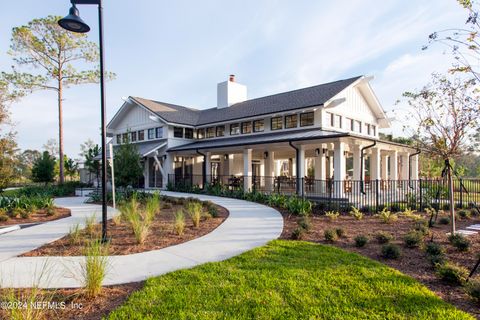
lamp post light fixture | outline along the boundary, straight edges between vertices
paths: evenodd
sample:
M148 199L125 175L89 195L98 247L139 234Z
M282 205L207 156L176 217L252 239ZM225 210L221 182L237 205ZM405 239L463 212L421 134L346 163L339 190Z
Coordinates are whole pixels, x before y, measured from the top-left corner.
M106 154L107 150L106 141L106 110L105 87L105 81L103 39L103 15L102 0L71 0L72 7L71 7L67 16L59 20L58 23L61 27L69 31L77 33L85 33L90 31L90 27L80 18L76 5L98 5L99 37L100 69L101 112L101 133L102 165L101 163L102 171L102 242L107 242L107 197L106 193L107 175L107 159Z

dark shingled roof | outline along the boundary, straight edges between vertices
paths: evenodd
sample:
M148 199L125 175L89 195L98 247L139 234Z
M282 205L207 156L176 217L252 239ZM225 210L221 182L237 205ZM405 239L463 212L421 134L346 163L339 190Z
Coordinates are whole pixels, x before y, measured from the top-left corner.
M325 130L313 129L308 130L303 130L285 131L272 133L245 135L224 138L210 139L206 139L188 144L170 148L166 151L178 151L187 150L204 149L226 147L252 145L256 144L271 143L291 141L310 140L310 139L315 140L325 138L349 136L349 133L344 133Z
M244 101L225 108L215 108L200 110L177 105L134 97L132 99L154 112L160 117L168 122L194 126L206 125L212 123L232 120L263 115L278 112L282 112L309 107L318 106L323 104L346 88L362 76L337 81L296 90L263 97Z

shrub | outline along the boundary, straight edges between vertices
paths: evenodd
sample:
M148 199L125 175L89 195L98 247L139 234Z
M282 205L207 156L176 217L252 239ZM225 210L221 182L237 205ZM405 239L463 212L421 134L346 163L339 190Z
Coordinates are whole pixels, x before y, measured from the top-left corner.
M439 244L434 242L428 242L425 247L425 251L427 255L434 256L443 255L445 252L444 248Z
M182 211L181 209L176 211L174 221L174 229L175 233L179 235L183 235L185 227L185 218L183 210Z
M450 284L459 285L464 284L468 276L468 270L465 268L456 264L449 262L437 265L437 274L440 279Z
M286 208L291 214L298 215L308 215L312 212L313 204L313 203L308 200L295 196L289 197L286 203Z
M471 212L467 210L462 210L458 211L458 216L463 219L470 219L471 217Z
M297 221L299 227L304 229L306 232L310 231L311 227L311 221L309 217L307 216L305 216L300 219L299 218L298 223Z
M464 252L469 250L471 243L466 237L462 235L457 233L458 234L450 235L448 238L449 242L456 248L460 251Z
M427 255L427 258L430 263L435 267L439 266L437 265L442 265L445 263L445 259L446 259L444 254L439 254L441 255Z
M382 211L377 214L383 222L384 223L392 223L398 220L398 216L385 208Z
M20 213L20 217L23 219L28 219L30 216L32 212L27 209L21 209Z
M352 207L350 213L350 215L354 217L357 220L361 220L363 217L363 213L357 208L353 206Z
M479 303L480 301L480 278L478 277L476 277L469 280L465 287L467 293L475 302Z
M218 210L216 206L210 201L208 201L207 210L211 217L218 217Z
M48 205L45 209L45 212L47 216L51 216L55 215L55 208L52 202L52 205Z
M425 236L429 234L430 234L430 232L427 221L422 219L423 220L417 220L414 224L414 225L413 229L418 232L419 232Z
M198 228L200 224L200 220L202 216L203 210L203 205L199 202L194 202L192 201L187 203L186 208L187 211L192 221L195 228Z
M403 211L402 215L406 217L410 217L414 216L413 210L408 207Z
M411 248L418 247L423 239L423 234L417 231L414 230L409 232L404 236L404 243L406 247Z
M300 240L304 238L305 230L305 229L299 226L292 232L292 239Z
M379 244L384 244L388 243L393 239L393 235L389 233L383 232L378 232L375 236L376 239Z
M69 235L68 240L69 238L69 243L73 245L80 243L81 239L81 231L80 226L78 223L70 227Z
M0 213L0 222L4 222L8 220L9 218L5 211L3 209Z
M336 228L338 229L335 229L335 231L338 237L341 238L345 236L345 232L344 229L340 228Z
M450 218L445 216L441 217L440 216L439 223L439 224L443 225L447 225L450 224Z
M401 250L397 245L393 244L384 244L381 249L381 254L383 258L388 259L396 259L400 257L401 255Z
M328 229L324 231L324 236L326 241L330 242L334 242L338 239L338 235L336 231L337 230L332 229Z
M100 240L92 240L94 241L89 241L84 249L85 261L82 267L85 293L87 297L92 298L101 293L102 287L102 283L106 276L108 264L108 246L103 245Z
M361 248L359 247L364 247L368 242L369 238L363 235L359 235L354 238L355 244L355 246Z
M340 214L339 212L335 211L327 211L325 214L326 217L328 217L330 221L334 221L337 220L337 219Z

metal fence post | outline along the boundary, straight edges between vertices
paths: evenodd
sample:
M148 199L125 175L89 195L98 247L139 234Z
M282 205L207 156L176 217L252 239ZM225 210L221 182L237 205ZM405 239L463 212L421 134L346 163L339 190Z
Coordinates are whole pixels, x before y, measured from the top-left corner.
M306 178L302 177L301 180L301 192L302 198L303 200L305 196L304 193L305 189L304 191L304 179Z
M375 189L376 195L376 212L380 211L379 210L379 179L376 179L375 182L375 187L376 191Z
M460 208L463 208L463 187L462 189L463 184L463 180L461 177L459 180L460 196Z

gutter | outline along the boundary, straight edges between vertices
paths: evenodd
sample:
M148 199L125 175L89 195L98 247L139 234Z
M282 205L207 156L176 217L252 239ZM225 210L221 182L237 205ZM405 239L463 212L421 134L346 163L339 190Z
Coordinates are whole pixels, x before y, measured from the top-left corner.
M374 141L373 144L366 146L361 149L361 153L360 160L361 160L360 167L360 174L361 172L360 179L360 192L365 195L366 193L364 189L364 151L367 149L374 147L377 143L377 141Z
M417 152L409 155L408 162L408 175L409 185L410 189L413 189L413 186L411 182L411 169L410 171L411 165L411 159L412 157L420 154L422 150L418 149L417 148Z
M202 171L202 182L204 188L205 186L207 181L206 174L206 154L203 153L198 150L200 149L195 149L196 153L202 156L203 156Z

